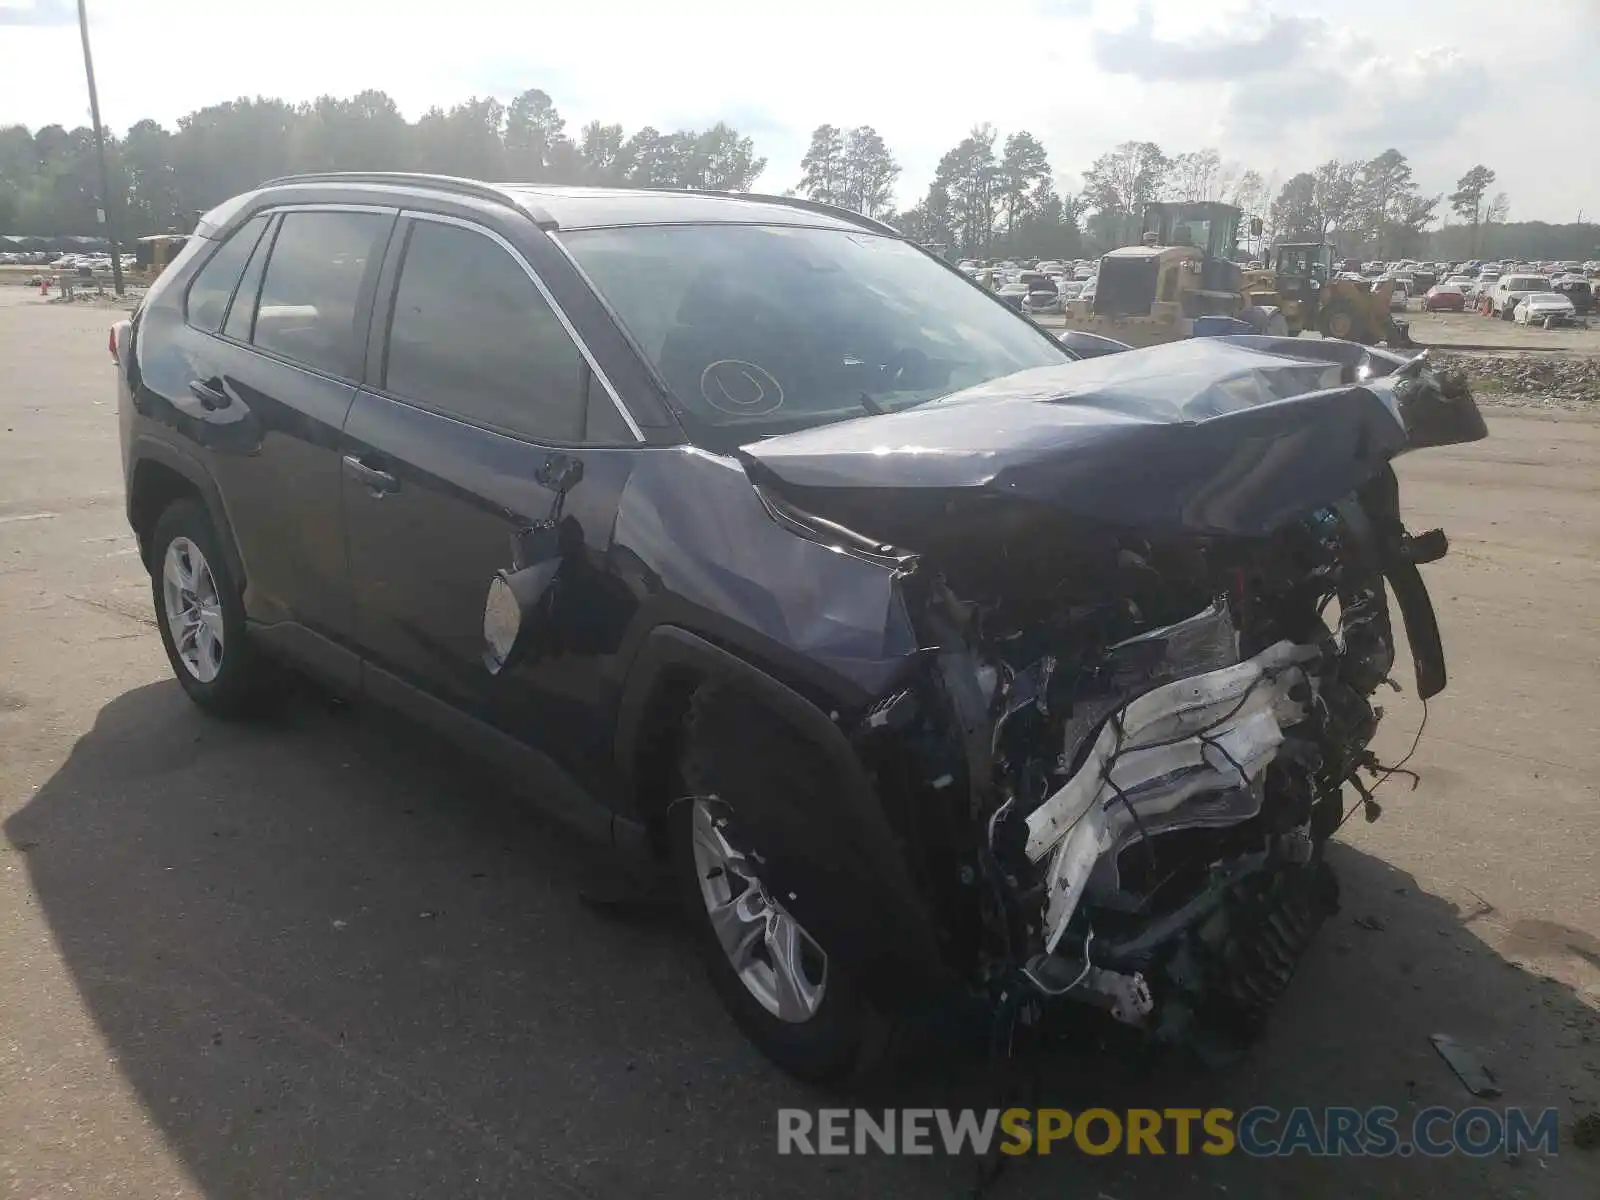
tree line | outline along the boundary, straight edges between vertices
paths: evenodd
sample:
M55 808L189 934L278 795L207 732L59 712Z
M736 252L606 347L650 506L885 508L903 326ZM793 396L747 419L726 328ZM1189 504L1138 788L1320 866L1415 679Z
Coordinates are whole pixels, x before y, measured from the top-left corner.
M326 96L302 105L269 98L241 99L203 108L178 119L175 132L150 119L136 122L122 138L107 138L111 188L124 236L189 229L195 213L277 176L327 170L389 170L422 171L493 180L584 182L624 186L748 190L766 166L750 139L721 121L704 130L664 132L648 126L629 133L619 124L590 122L573 135L546 92L529 88L508 103L475 98L447 109L436 107L409 123L386 93L368 90L350 98ZM80 234L95 231L99 189L92 129L54 126L32 132L21 126L0 129L0 232L15 234Z
M1509 203L1488 166L1473 165L1449 195L1422 195L1405 155L1393 147L1368 160L1331 160L1283 180L1204 148L1170 154L1151 141L1125 141L1093 160L1076 195L1060 193L1045 147L1033 133L977 125L941 158L923 197L897 213L894 190L902 169L880 134L869 125L846 128L824 123L813 131L791 194L845 206L893 224L923 242L971 257L1076 257L1137 241L1143 205L1152 200L1227 201L1264 222L1264 240L1329 239L1345 254L1388 258L1428 254L1435 244L1485 254L1508 217ZM431 109L412 123L381 90L296 104L270 98L244 98L202 108L179 119L175 131L145 119L107 142L113 202L124 237L189 228L195 213L274 176L325 170L412 170L480 178L748 191L768 166L751 139L726 123L670 132L591 121L573 133L546 92L529 88L506 104L488 97ZM52 125L31 132L21 125L0 129L0 233L53 235L95 232L99 190L92 129ZM1430 233L1443 205L1463 223Z

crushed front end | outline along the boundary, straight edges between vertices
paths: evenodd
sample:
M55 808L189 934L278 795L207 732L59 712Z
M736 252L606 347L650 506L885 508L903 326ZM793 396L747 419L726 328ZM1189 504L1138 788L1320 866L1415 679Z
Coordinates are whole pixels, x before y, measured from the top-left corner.
M1360 497L1312 513L1265 541L1200 540L1162 547L1125 538L1102 549L1110 596L1072 596L1083 565L1035 576L1052 602L1048 609L985 593L979 578L932 580L924 616L942 648L930 684L961 730L962 761L945 775L965 778L977 842L966 874L967 904L983 914L974 959L978 976L1001 994L1022 985L1041 999L1085 1001L1160 1038L1219 1055L1247 1040L1337 898L1325 858L1326 843L1346 816L1344 786L1378 764L1368 748L1382 714L1372 697L1390 679L1395 641L1385 587L1385 555L1437 549L1438 538L1383 547ZM1436 640L1418 645L1431 679L1440 660Z
M999 1012L1077 1002L1215 1060L1248 1042L1338 898L1325 847L1347 816L1346 785L1369 820L1379 812L1368 782L1381 768L1369 747L1384 712L1373 697L1393 681L1396 641L1390 593L1406 626L1422 699L1444 688L1444 653L1418 566L1445 553L1444 534L1406 532L1390 457L1406 448L1483 437L1482 421L1460 381L1357 348L1297 357L1298 380L1254 381L1256 399L1189 425L1181 403L1137 446L1158 460L1186 446L1192 455L1166 495L1128 499L1096 489L1130 412L1114 368L1097 374L1094 405L1114 415L1090 457L1061 450L1078 432L989 472L975 490L949 488L956 469L941 462L946 487L916 494L841 485L849 471L815 447L765 474L797 508L914 551L899 584L922 650L900 684L853 721L855 742L938 923L938 941L959 974ZM1238 365L1284 351L1258 338L1250 345L1184 354L1217 354L1217 385L1239 394ZM1193 431L1231 422L1231 437L1210 438ZM1112 469L1137 476L1148 465L1129 458Z

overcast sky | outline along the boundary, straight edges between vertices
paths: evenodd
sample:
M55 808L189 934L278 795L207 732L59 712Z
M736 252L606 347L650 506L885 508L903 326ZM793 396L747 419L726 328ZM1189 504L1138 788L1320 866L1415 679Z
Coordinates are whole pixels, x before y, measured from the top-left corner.
M920 197L939 157L978 121L1040 137L1066 191L1098 153L1125 139L1154 140L1170 153L1209 145L1279 182L1329 156L1367 158L1392 145L1409 156L1426 191L1445 191L1476 161L1492 166L1510 197L1512 219L1600 220L1600 0L979 0L812 0L779 6L757 0L593 0L568 5L499 0L89 0L103 116L118 131L144 116L168 123L197 107L246 94L300 100L381 88L413 119L428 107L489 93L505 100L530 85L550 93L573 132L591 118L670 130L726 120L753 137L770 163L759 187L776 191L795 184L809 131L819 123L875 125L905 169L897 192L902 206ZM88 123L73 0L0 0L0 124Z

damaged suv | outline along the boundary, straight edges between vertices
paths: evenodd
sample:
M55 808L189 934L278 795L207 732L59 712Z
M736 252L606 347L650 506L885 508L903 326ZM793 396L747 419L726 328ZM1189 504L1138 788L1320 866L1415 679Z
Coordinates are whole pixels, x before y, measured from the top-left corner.
M159 628L177 679L201 707L228 716L253 710L291 664L340 691L399 707L531 780L552 761L583 786L537 792L564 820L676 878L722 1001L763 1051L794 1074L826 1080L851 1069L867 1014L963 995L1004 1023L1060 1002L1089 1004L1161 1041L1222 1050L1248 1039L1336 895L1323 852L1360 780L1396 654L1389 591L1405 623L1422 697L1445 686L1443 648L1417 565L1445 553L1443 533L1407 533L1390 460L1404 450L1485 436L1465 385L1415 361L1344 343L1262 338L1200 340L1082 359L886 225L795 199L480 184L422 176L326 175L279 180L211 212L132 318L113 329L130 519L149 570Z

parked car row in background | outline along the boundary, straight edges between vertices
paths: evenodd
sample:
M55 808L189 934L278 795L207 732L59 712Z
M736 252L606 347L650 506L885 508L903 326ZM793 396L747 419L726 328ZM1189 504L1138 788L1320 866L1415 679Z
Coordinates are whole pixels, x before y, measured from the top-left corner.
M1379 280L1390 279L1396 283L1393 306L1405 308L1409 299L1421 296L1425 312L1471 312L1529 324L1558 325L1572 323L1593 310L1595 281L1600 279L1600 259L1587 262L1471 261L1459 263L1419 263L1408 260L1395 263L1343 263L1348 278ZM1525 305L1533 296L1540 299L1525 312Z
M1408 311L1413 300L1420 300L1424 312L1472 312L1535 323L1562 324L1587 315L1594 308L1594 281L1600 281L1600 260L1537 263L1521 261L1428 262L1408 259L1391 262L1344 259L1337 276L1368 286L1392 281L1391 311ZM1009 259L992 264L963 258L955 266L1015 310L1036 316L1062 313L1068 300L1094 298L1099 264L1091 260L1044 260L1031 265ZM1533 295L1543 298L1525 318L1519 316L1523 302ZM1263 263L1258 259L1247 266L1258 270Z
M956 262L957 269L996 293L998 298L1015 310L1033 315L1060 314L1067 300L1091 297L1098 270L1098 262L1091 260L1042 260L1029 267L1012 260L1005 260L991 266L969 258Z

